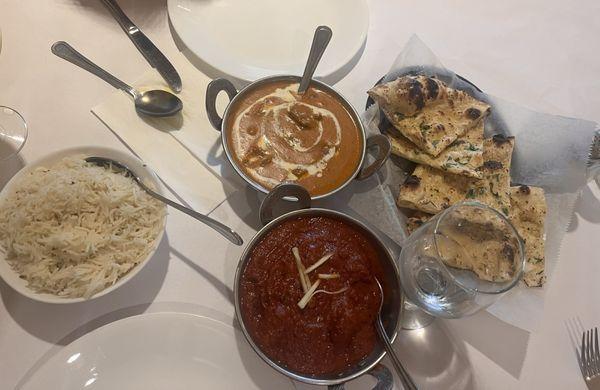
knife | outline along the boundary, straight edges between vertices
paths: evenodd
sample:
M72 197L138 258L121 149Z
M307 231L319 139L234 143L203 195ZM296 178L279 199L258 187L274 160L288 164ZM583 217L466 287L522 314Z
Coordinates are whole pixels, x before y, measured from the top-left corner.
M111 13L123 30L146 59L151 66L157 70L162 77L168 84L173 91L177 93L181 91L182 87L181 78L171 63L139 28L131 21L114 0L102 0L103 4L108 8Z

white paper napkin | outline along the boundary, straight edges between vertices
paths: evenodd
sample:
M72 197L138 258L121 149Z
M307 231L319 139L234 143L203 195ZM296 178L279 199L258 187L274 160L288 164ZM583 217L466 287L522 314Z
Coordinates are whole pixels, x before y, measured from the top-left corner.
M207 85L211 80L191 65L182 54L178 53L170 58L182 79L183 89L178 96L183 102L183 111L173 118L151 118L138 115L130 98L125 92L117 91L91 110L92 112L136 154L153 169L168 187L198 212L208 213L214 209L234 191L234 186L220 177L220 168L225 165L221 155L220 133L212 128L206 116L204 98ZM169 89L157 72L151 69L133 84L139 90Z

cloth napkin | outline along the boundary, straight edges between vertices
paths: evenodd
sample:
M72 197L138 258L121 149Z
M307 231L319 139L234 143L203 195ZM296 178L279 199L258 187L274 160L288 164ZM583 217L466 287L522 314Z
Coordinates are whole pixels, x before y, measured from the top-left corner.
M211 212L235 190L235 186L221 177L220 169L226 164L221 153L220 133L212 128L207 118L204 106L204 98L206 87L211 80L192 66L180 52L170 59L182 78L183 90L178 96L183 101L183 110L176 116L168 118L154 118L139 115L135 110L130 97L123 91L116 91L105 100L93 108L92 112L125 144L141 159L152 168L166 185L177 195L197 211L205 214ZM168 90L168 87L156 71L150 69L134 83L135 88L144 91L154 89Z

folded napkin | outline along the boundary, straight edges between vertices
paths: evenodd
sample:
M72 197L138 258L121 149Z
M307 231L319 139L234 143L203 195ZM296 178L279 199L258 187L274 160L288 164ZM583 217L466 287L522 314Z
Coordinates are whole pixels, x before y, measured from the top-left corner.
M221 155L220 133L212 128L205 113L204 97L207 84L212 80L192 66L180 52L170 58L182 78L183 90L178 96L183 101L183 109L181 113L171 118L153 118L138 115L130 98L125 92L117 91L92 109L93 113L141 159L151 167L166 185L195 210L202 213L209 213L214 209L234 191L236 187L221 177L220 169L226 164ZM134 83L135 87L142 91L154 89L169 90L166 84L157 72L150 70Z

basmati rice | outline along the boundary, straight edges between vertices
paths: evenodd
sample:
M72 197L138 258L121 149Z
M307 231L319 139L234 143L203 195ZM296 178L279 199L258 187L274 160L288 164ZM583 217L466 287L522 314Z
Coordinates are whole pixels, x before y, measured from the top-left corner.
M165 205L146 194L132 179L120 173L85 162L82 156L72 156L48 167L39 167L28 173L0 202L0 245L10 266L27 281L30 288L37 292L54 294L63 297L89 297L112 285L142 261L154 247L155 241L164 227Z

